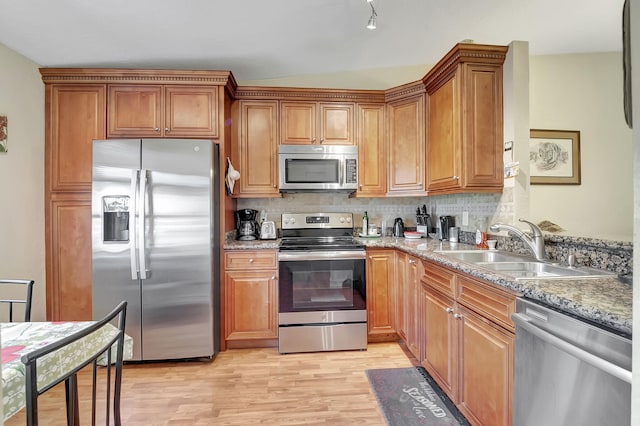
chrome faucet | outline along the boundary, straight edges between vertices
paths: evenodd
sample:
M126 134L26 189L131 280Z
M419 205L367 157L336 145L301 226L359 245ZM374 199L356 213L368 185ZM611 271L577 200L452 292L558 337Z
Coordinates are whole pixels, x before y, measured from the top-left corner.
M526 223L530 226L532 233L532 238L516 227L510 225L498 223L491 225L489 229L494 232L497 232L503 230L512 232L526 244L531 249L537 261L547 261L548 257L545 251L543 234L540 228L535 224L529 221L523 219L519 219L520 222Z

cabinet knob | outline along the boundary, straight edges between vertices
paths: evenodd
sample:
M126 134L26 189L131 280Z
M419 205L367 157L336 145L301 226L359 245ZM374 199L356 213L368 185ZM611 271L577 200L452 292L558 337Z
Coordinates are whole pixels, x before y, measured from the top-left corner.
M253 257L252 259L251 257L248 261L249 263L253 263L254 261Z
M461 319L464 317L460 314L456 314L458 313L454 314L454 318L457 319Z
M275 184L274 183L273 188L277 188L277 185Z
M160 132L160 128L155 128L155 130L154 128L155 132Z
M166 133L170 132L170 129L169 128L165 128L165 132L168 132Z
M447 308L444 310L448 313L452 313L453 312L453 308Z
M452 180L459 180L459 176L454 175L452 178L454 179Z
M320 140L321 145L323 143L324 141L324 140L322 137Z
M276 278L275 274L274 276L271 277L271 280L275 280Z
M315 143L316 142L316 138L315 137L311 139L311 143Z

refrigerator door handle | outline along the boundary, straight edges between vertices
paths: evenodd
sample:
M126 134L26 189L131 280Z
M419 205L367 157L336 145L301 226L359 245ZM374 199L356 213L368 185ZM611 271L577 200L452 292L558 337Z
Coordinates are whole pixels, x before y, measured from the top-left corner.
M147 279L145 243L145 220L146 210L147 172L146 168L145 169L140 170L140 181L138 197L138 222L137 226L138 230L138 248L139 274L141 279Z
M132 197L131 206L133 207L132 211L129 215L129 224L130 234L132 237L130 240L130 260L131 280L138 280L138 272L139 270L137 260L137 235L136 231L137 229L135 216L138 210L137 208L138 196L137 197L140 178L140 170L133 170L131 180L131 191Z

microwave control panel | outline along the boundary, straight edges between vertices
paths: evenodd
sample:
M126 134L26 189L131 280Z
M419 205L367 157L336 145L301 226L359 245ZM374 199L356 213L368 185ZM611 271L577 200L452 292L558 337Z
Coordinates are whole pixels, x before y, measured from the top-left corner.
M357 160L355 159L346 159L345 176L345 183L350 183L357 184Z

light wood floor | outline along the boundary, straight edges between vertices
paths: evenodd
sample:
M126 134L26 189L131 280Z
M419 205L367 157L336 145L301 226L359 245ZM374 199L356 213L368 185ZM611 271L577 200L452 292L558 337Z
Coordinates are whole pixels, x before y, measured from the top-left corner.
M367 351L351 351L280 355L276 348L254 349L235 349L220 353L213 362L187 362L132 364L125 365L123 374L122 415L123 424L128 426L167 425L339 425L386 425L364 372L368 369L418 366L405 347L395 343L369 343ZM64 425L64 388L59 386L39 398L40 425ZM90 396L85 388L89 375L82 372L79 387L81 410L85 419ZM24 413L20 412L6 422L6 426L25 425Z

